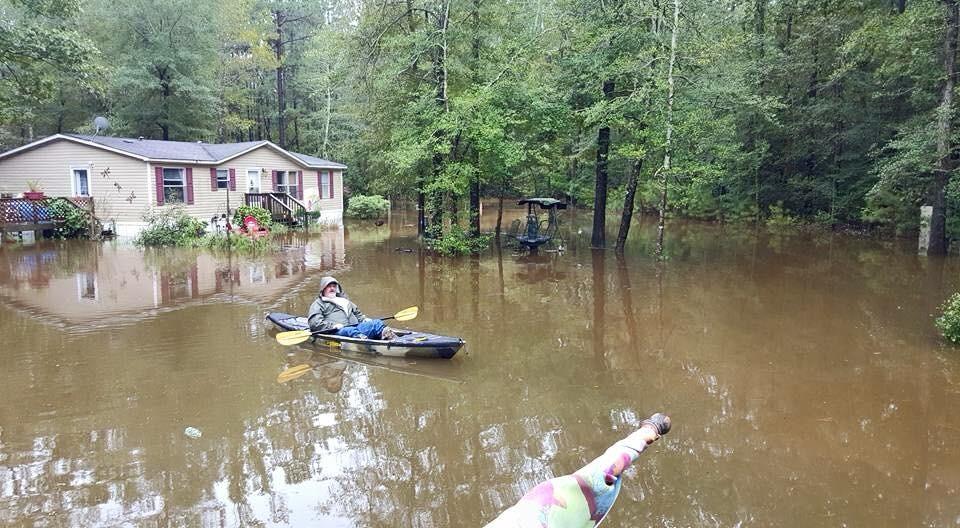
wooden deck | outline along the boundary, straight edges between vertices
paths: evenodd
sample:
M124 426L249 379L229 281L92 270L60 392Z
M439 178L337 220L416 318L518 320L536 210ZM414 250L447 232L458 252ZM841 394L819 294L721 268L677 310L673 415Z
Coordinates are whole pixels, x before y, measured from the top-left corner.
M266 193L246 193L244 196L245 204L249 206L257 206L265 209L269 211L273 221L291 225L307 224L306 214L307 210L304 204L288 193L272 192Z
M68 198L64 197L49 197L39 200L33 200L21 198L0 198L0 233L32 231L39 235L46 230L54 229L57 225L66 219L49 205L56 201L62 201L85 212L91 220L91 235L97 222L93 214L93 198L87 197Z

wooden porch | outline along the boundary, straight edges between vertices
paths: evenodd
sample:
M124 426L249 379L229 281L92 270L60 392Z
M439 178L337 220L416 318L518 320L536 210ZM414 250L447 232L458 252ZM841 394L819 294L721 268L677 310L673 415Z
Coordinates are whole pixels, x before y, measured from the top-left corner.
M99 234L101 226L94 214L94 201L92 197L51 197L38 200L20 198L0 198L0 239L4 233L13 232L33 231L39 237L43 231L53 229L66 220L64 214L52 205L61 203L81 211L87 217L89 225L89 235L92 239Z
M244 196L245 205L261 207L269 211L273 221L283 223L290 226L307 225L307 209L305 205L297 199L288 193L282 192L268 192L266 193L246 193Z

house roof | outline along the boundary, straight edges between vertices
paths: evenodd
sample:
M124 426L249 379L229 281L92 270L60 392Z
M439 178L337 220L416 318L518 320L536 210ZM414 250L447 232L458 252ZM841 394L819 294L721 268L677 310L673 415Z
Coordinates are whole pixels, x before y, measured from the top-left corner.
M181 162L189 162L197 164L215 164L222 163L260 147L267 147L308 168L346 169L345 165L312 156L288 151L268 141L263 141L217 144L198 142L186 142L85 135L77 134L56 134L0 154L0 159L5 158L59 139L66 140L134 157L144 161Z

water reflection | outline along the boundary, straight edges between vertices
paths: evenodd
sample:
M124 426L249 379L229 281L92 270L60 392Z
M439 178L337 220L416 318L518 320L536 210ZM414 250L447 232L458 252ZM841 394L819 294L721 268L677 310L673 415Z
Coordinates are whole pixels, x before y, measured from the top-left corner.
M93 330L141 320L161 312L226 296L232 301L269 303L296 291L311 272L321 270L330 273L346 271L344 231L328 230L312 237L291 237L284 241L284 251L268 257L254 258L225 254L212 255L198 250L182 249L149 250L144 252L128 244L74 242L69 244L49 242L5 252L0 260L0 302L30 315L76 331Z
M670 226L669 261L659 264L649 257L655 228L638 224L625 257L588 249L589 234L571 236L567 253L530 259L494 249L478 258L442 259L415 249L414 227L397 218L388 226L359 226L288 243L288 251L274 259L221 259L185 251L143 255L119 245L56 245L0 251L0 388L0 524L23 526L480 526L537 482L580 467L658 408L671 412L676 428L629 473L609 526L696 526L779 525L951 525L960 513L960 418L952 410L960 397L960 355L940 345L929 319L937 304L957 286L960 269L955 262L919 259L897 244L835 236L775 236L753 230L677 223ZM335 272L361 307L379 316L417 303L421 315L410 326L464 337L469 344L453 361L383 361L303 346L280 348L262 318L268 309L302 313L316 294L316 278ZM301 363L310 367L295 379L277 384L277 375ZM197 440L182 434L187 425L203 431ZM125 317L138 324L110 326Z

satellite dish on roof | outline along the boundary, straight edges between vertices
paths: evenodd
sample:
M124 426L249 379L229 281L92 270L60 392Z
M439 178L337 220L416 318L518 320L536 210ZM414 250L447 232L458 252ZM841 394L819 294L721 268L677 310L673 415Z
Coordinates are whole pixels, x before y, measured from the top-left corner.
M95 136L100 134L100 132L106 130L109 126L108 119L102 116L98 116L94 118L93 124L95 131Z

